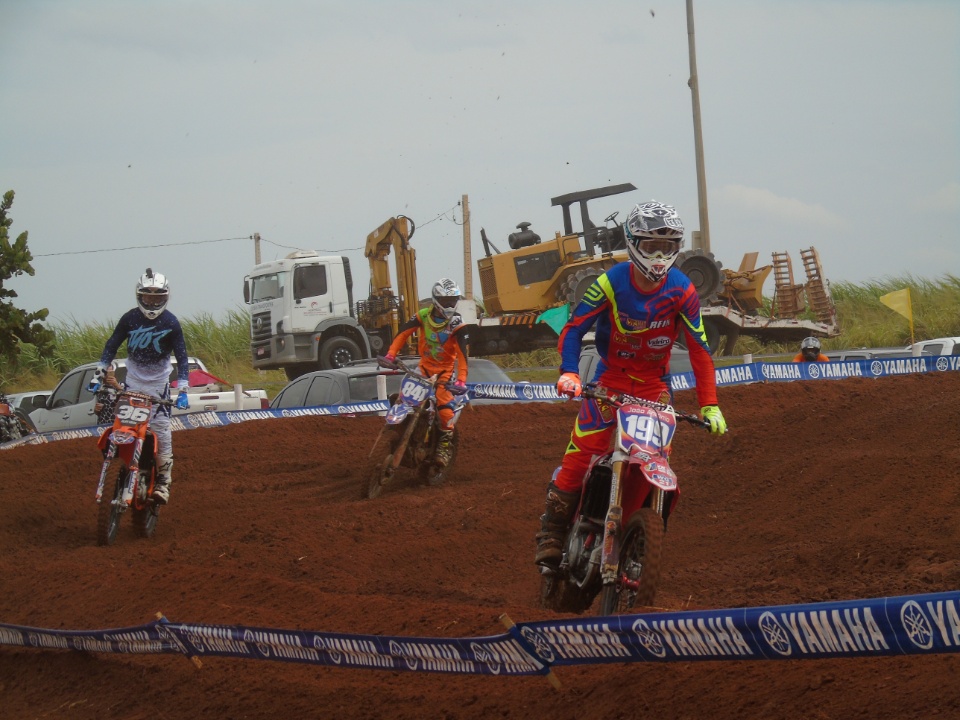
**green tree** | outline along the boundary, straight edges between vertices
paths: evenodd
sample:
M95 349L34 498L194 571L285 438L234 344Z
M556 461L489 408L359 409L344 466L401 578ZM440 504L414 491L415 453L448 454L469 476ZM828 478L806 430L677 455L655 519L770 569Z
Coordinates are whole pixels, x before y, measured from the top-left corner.
M27 231L23 232L11 244L7 230L12 224L12 220L6 214L13 204L14 192L10 190L4 194L0 209L0 355L12 360L18 355L20 342L35 345L41 352L53 346L54 333L46 328L42 323L47 317L49 311L45 308L32 313L28 313L14 306L12 299L18 296L15 290L4 287L4 283L11 278L26 273L32 276L36 273L30 263L33 257L27 246Z

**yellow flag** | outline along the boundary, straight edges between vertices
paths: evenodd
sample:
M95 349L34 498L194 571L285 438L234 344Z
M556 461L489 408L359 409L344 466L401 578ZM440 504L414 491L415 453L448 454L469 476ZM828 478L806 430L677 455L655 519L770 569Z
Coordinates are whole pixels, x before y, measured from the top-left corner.
M880 302L904 317L908 319L912 338L914 333L911 296L909 287L904 289L886 294L879 297Z

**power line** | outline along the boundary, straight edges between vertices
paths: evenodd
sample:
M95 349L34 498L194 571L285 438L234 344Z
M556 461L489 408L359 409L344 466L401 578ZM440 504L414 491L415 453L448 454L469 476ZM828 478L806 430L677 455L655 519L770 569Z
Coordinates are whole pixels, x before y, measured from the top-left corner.
M207 240L187 242L155 244L156 245L131 246L127 247L90 250L68 251L55 253L37 254L33 257L46 257L68 255L87 254L124 251L138 249L147 249L159 247L163 247L206 244L240 240L251 240L253 236L246 236L242 237L226 238L212 240Z
M53 253L33 254L34 258L84 254L92 254L164 247L182 246L208 244L241 240L253 240L253 235L246 236L216 239L147 245L97 249L91 250L78 250ZM418 226L421 228L442 218L461 226L463 222L458 222L455 215L448 217L446 216L451 213L461 204L459 203ZM356 251L363 250L362 246L335 250L323 250L324 253L332 253ZM297 247L280 244L262 237L261 240L281 248L296 250L303 249Z

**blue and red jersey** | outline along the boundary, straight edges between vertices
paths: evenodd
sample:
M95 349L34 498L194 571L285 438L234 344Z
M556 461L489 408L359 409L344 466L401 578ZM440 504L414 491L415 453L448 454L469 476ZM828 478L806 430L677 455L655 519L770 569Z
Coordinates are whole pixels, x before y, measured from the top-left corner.
M669 361L671 350L681 331L685 333L690 360L696 380L696 392L700 406L717 405L715 371L700 310L699 297L691 281L677 268L671 268L661 284L651 292L643 292L634 281L631 262L623 262L612 267L590 286L560 334L558 349L561 355L561 373L577 373L582 340L595 324L595 344L601 360L593 380L619 391L653 399L659 392L668 389Z

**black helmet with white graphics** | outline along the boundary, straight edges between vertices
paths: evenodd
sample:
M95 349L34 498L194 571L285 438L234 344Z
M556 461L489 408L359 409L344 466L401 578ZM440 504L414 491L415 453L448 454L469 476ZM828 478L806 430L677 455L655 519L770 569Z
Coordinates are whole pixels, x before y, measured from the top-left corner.
M136 288L137 304L142 313L150 320L157 318L165 309L169 299L169 289L167 280L163 274L154 272L151 268L147 268L144 274L140 276Z
M630 212L624 227L627 248L630 259L644 277L653 282L658 282L664 277L675 262L683 245L684 226L674 207L655 201L636 205Z
M455 313L455 309L458 302L461 298L461 293L457 284L452 279L444 278L434 284L431 291L432 300L435 308L442 316L449 320Z

